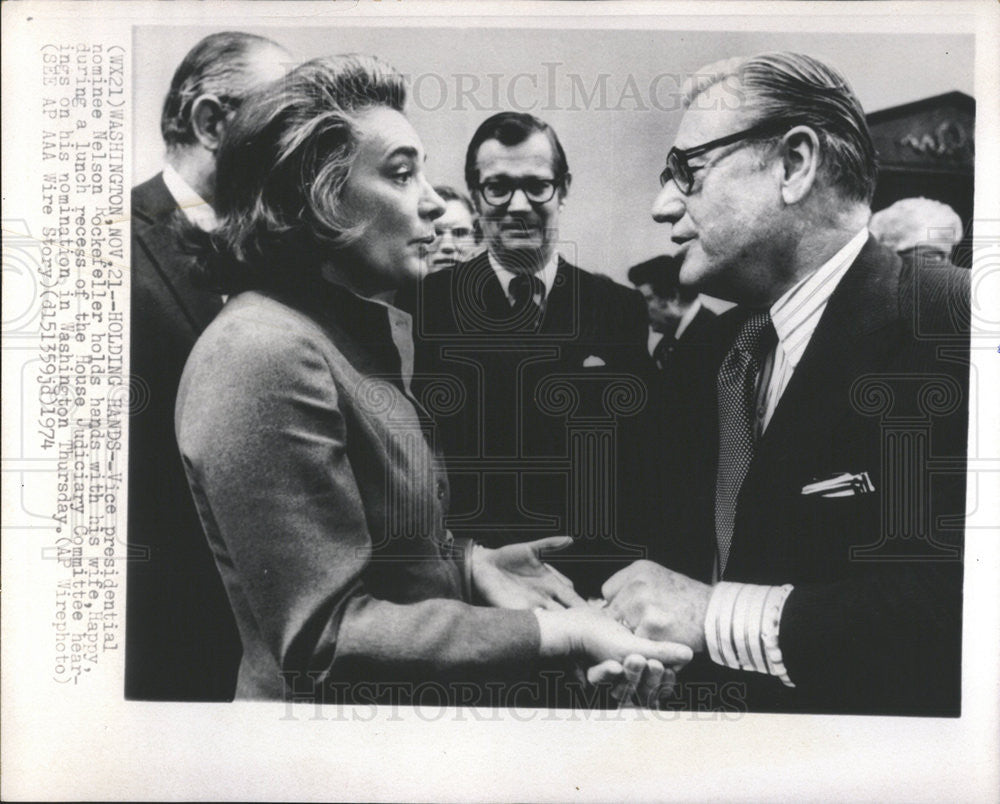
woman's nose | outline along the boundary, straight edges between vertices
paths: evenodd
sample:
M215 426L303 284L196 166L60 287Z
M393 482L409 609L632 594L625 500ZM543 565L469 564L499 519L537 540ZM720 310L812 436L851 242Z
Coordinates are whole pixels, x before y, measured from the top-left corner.
M445 212L445 202L433 188L426 178L422 177L423 189L424 191L420 200L419 211L422 217L432 220L439 218Z

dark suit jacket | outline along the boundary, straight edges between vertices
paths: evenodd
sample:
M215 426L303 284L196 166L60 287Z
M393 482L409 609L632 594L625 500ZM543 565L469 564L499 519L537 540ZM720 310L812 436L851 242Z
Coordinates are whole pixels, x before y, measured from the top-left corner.
M539 328L526 330L509 303L485 253L466 263L427 276L414 298L400 301L415 310L416 389L435 418L437 444L446 457L452 488L451 529L491 546L556 534L574 534L578 543L557 562L585 594L596 594L609 573L644 555L646 512L639 488L647 477L638 462L650 454L642 449L642 420L656 409L652 363L646 351L646 315L641 295L606 278L587 273L561 259Z
M959 712L963 538L968 390L969 272L949 265L915 271L871 238L834 293L756 451L739 497L734 538L724 580L796 586L787 602L780 627L780 646L795 690L761 674L724 671L703 660L690 666L686 678L736 682L750 710L955 715ZM673 440L669 450L671 523L655 560L703 580L711 579L714 550L714 489L718 447L715 379L720 362L746 312L736 309L722 317L714 348L672 400ZM831 498L800 493L806 484L840 472L869 472L875 493Z
M535 669L540 634L532 613L470 606L462 565L452 555L453 540L442 524L449 498L446 477L424 439L421 421L403 383L386 308L330 285L294 293L244 292L231 299L194 348L179 387L176 419L178 439L195 499L236 616L244 648L237 692L238 698L384 700L373 687L364 692L357 684L529 679Z
M191 260L179 251L171 223L179 211L160 174L132 190L132 252L131 381L136 400L130 420L128 537L131 557L128 569L126 653L126 697L159 700L231 700L240 653L235 624L196 513L180 461L173 429L173 411L179 379L192 345L223 304L219 296L193 287L189 275Z
M667 385L675 381L674 373L686 371L692 363L698 364L703 360L718 318L716 314L704 307L700 307L694 318L684 330L679 339L672 336L665 336L654 350L654 358L657 362L661 377Z

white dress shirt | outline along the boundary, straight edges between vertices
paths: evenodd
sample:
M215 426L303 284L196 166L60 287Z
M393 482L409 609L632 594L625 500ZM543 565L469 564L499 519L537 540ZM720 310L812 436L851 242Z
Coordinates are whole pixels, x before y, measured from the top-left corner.
M784 604L793 588L790 584L779 587L727 582L715 584L706 615L705 630L707 648L713 661L727 667L777 675L787 686L794 686L784 667L780 647L779 625ZM869 233L866 228L859 232L830 259L783 294L769 310L777 337L775 348L765 359L757 380L756 434L758 438L764 433L835 289L866 243Z
M190 223L207 232L213 231L218 225L218 219L213 209L180 175L171 165L167 164L163 169L162 174L165 185L185 217ZM228 294L220 294L223 304L228 300Z
M218 225L218 220L212 207L194 190L190 186L171 165L166 164L162 172L164 183L180 209L189 222L205 231L213 231Z

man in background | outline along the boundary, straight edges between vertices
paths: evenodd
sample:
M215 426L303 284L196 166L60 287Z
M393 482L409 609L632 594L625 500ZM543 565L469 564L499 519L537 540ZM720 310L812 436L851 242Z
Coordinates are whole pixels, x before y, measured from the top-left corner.
M639 554L614 541L625 532L638 541L638 527L620 527L624 517L640 508L626 499L640 485L626 479L620 467L636 468L641 441L632 420L647 407L651 363L645 349L647 332L644 304L638 292L574 266L560 254L560 219L567 204L572 178L564 149L553 127L531 115L506 111L488 118L475 132L467 149L465 175L480 221L486 250L465 263L430 274L420 285L415 302L402 303L415 311L416 375L414 385L434 416L434 439L447 461L451 491L449 524L456 535L471 536L492 548L531 537L570 533L578 540L561 565L583 594L597 594L601 580ZM451 404L441 404L447 387Z
M649 350L654 361L664 377L668 377L674 367L679 347L688 348L703 343L717 316L703 305L697 292L680 285L678 279L682 259L673 256L661 255L633 266L628 272L629 280L643 296L647 306L650 331Z
M954 247L962 240L963 228L960 216L947 204L927 198L918 197L903 199L873 214L869 224L869 229L879 242L897 253L904 259L919 265L949 263Z
M162 112L161 130L167 153L163 171L132 190L132 241L131 388L134 394L130 420L128 539L129 543L126 649L126 698L153 700L231 700L241 651L233 616L191 499L174 435L174 405L180 375L193 344L222 306L223 298L191 284L191 261L180 249L175 225L182 220L209 231L216 224L213 209L216 152L230 116L249 91L283 76L292 58L282 47L262 37L236 32L210 34L191 49L175 72Z
M471 257L478 245L476 212L470 199L463 193L447 185L439 185L434 187L435 192L445 201L445 209L442 215L434 221L436 240L430 248L428 271L432 272L447 268L453 268L463 261Z

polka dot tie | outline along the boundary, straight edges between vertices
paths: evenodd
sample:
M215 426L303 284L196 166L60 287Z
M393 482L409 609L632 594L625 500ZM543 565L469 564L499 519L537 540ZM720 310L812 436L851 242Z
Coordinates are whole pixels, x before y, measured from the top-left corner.
M755 424L754 418L756 382L764 357L774 346L776 335L768 313L756 313L746 320L739 331L731 348L724 358L717 377L717 388L719 431L719 453L715 505L715 522L719 561L719 578L723 576L732 544L737 504L739 493L753 457Z

